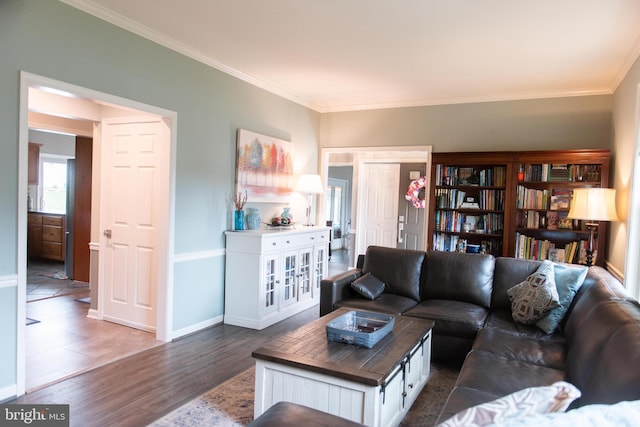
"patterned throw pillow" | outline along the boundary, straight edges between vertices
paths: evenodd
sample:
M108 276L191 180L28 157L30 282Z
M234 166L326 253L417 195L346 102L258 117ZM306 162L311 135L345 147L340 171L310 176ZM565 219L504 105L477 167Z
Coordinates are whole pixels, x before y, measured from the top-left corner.
M533 324L543 317L554 308L559 306L559 297L555 282L553 262L548 261L543 261L539 268L522 282L508 290L507 294L511 303L512 317L517 322L525 324Z
M359 294L367 299L374 300L383 292L385 288L385 284L371 273L367 273L351 283L351 288Z
M565 411L574 400L581 396L580 391L570 383L564 382L557 382L549 386L533 387L524 389L498 399L463 410L436 427L476 427L485 426L506 421L511 419L546 413Z

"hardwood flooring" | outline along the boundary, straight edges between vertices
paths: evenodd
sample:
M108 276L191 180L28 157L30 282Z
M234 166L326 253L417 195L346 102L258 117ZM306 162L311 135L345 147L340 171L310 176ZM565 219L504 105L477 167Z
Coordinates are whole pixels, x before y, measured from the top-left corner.
M70 422L72 426L144 426L253 365L252 350L317 318L319 310L318 305L281 322L259 331L228 325L218 325L111 363L30 393L8 403L70 404Z
M76 301L76 299L88 297L90 291L88 289L61 296L51 297L27 303L26 311L27 317L39 321L26 327L26 390L30 392L47 385L152 347L163 344L155 339L155 334L108 322L87 318L89 304Z
M115 324L86 318L87 305L73 300L85 295L78 293L27 303L27 315L42 322L28 326L27 331L34 339L28 338L27 394L7 403L70 404L70 421L72 426L145 426L199 395L254 365L251 351L319 317L319 307L315 306L286 320L259 331L228 325L218 325L165 344L156 342L153 335ZM334 251L329 264L329 276L348 269L347 251ZM124 350L125 357L120 353L124 345L136 346L139 353L127 356L131 352ZM96 334L100 328L113 328L112 334ZM86 365L92 358L97 364ZM44 386L51 381L58 382Z

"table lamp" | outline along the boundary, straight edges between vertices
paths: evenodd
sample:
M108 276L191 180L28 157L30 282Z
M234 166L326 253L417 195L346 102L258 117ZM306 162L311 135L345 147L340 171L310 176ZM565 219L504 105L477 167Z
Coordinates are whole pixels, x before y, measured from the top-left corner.
M603 188L582 188L573 190L573 196L570 210L568 214L568 218L589 221L585 224L590 232L588 246L586 250L587 258L587 266L591 266L593 261L594 237L594 230L599 225L596 221L618 221L615 205L615 189Z
M308 226L312 226L310 218L311 212L312 198L314 194L320 194L324 192L322 181L320 175L308 174L302 174L299 178L297 186L295 191L303 194L307 194L308 198L308 203L306 211L307 221L305 225Z

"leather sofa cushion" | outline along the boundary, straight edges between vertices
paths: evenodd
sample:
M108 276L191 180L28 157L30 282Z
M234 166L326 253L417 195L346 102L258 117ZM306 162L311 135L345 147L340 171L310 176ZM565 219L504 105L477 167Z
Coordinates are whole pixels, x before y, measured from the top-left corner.
M366 252L362 269L363 274L371 273L385 283L385 293L402 296L413 299L416 303L420 301L420 290L421 276L426 252L411 250L381 247L377 246L369 246Z
M564 371L534 364L519 360L503 358L489 352L472 350L466 357L463 368L457 380L456 385L485 391L502 396L506 395L525 388L552 384L559 381L565 381L566 376Z
M522 335L539 340L565 341L564 337L560 334L546 334L534 325L525 325L514 322L512 318L511 311L499 310L501 311L494 311L489 314L486 325L487 328L495 328L507 333L514 335Z
M517 360L537 365L549 367L562 370L565 368L565 344L563 341L541 340L524 335L517 336L494 328L484 328L478 334L472 348L473 350L487 352L506 359Z
M393 314L401 314L413 307L417 304L415 300L402 296L389 294L384 292L374 300L366 299L360 296L356 296L343 299L339 301L335 304L335 308L346 307L363 310Z
M420 303L404 313L405 316L411 316L435 320L434 334L442 334L473 339L481 328L484 326L489 312L487 308L461 301L433 299L424 301Z
M421 296L422 300L433 299L438 299L464 301L470 303L489 308L491 300L495 262L495 258L490 255L482 255L476 254L429 251L426 258L426 279Z
M278 402L249 424L250 427L264 427L268 426L289 427L297 427L301 426L312 427L323 427L327 426L346 427L352 427L361 426L361 424L330 414L301 405L296 404L289 402Z
M495 263L495 271L493 281L493 289L491 299L491 304L492 310L511 310L511 305L507 291L514 286L522 282L539 268L541 261L519 259L504 257L497 257Z
M628 294L620 282L615 279L610 273L600 267L591 267L581 287L576 294L567 314L565 317L564 327L565 333L567 328L570 330L578 329L586 314L590 311L600 302L610 300L617 300L630 298Z
M601 302L594 307L578 320L573 313L572 324L577 327L567 327L565 335L568 344L567 361L567 374L572 383L582 390L586 387L593 370L599 365L609 363L602 360L602 354L609 345L610 338L617 334L622 327L640 323L639 312L633 302L620 300L610 300ZM626 362L624 367L619 368L631 372L630 365ZM639 340L631 351L637 353ZM616 351L621 351L625 346L620 346Z
M443 422L460 412L470 407L478 405L495 400L502 396L491 393L486 390L481 390L460 386L455 386L449 395L444 407L439 415L437 423Z
M637 348L640 341L640 322L635 322L626 325L615 331L605 345L600 354L598 361L593 366L591 375L586 385L583 389L583 394L579 405L585 405L595 403L614 403L624 400L640 400L640 369L640 353ZM640 307L636 307L636 314Z

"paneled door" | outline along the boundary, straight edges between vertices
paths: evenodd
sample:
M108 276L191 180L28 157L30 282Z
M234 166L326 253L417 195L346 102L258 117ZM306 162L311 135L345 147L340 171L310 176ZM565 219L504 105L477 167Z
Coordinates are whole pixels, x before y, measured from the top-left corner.
M162 276L159 255L166 251L165 232L168 220L169 158L167 127L160 119L152 118L122 119L112 119L104 121L102 148L103 160L101 206L102 242L100 250L100 264L104 319L144 330L155 331L157 311L157 290Z
M364 163L361 169L359 188L360 194L358 212L358 239L357 254L364 254L368 246L373 245L388 247L396 247L397 233L400 164Z

